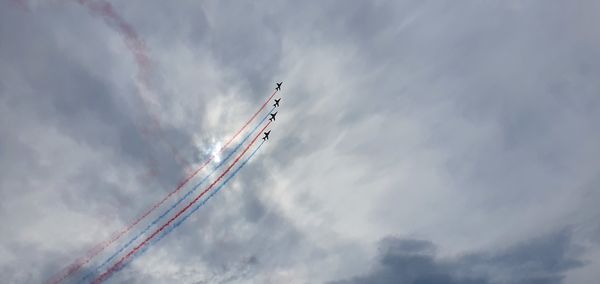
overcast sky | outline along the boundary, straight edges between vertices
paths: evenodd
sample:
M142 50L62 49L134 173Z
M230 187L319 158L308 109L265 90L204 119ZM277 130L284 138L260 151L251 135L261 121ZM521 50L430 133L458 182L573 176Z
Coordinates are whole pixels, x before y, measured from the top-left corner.
M270 139L237 177L188 221L111 278L110 283L595 283L600 277L600 3L596 1L521 0L471 1L111 1L112 11L100 1L1 0L0 7L0 276L3 283L42 283L98 243L116 233L162 197L238 129L272 93L275 81L283 81L281 106Z

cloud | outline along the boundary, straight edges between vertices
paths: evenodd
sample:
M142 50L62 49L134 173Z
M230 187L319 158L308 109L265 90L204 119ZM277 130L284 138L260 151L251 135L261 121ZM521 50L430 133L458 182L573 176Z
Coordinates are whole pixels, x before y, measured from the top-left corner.
M436 247L431 241L390 237L384 239L380 242L379 255L374 269L366 275L358 276L346 280L336 281L331 283L460 283L561 283L567 271L583 266L583 262L576 256L577 250L572 243L570 230L564 230L526 241L499 251L472 253L458 257L443 258L436 255Z
M175 147L188 162L197 163L239 128L272 91L274 81L284 80L281 107L269 141L234 181L174 232L110 280L116 283L317 283L388 279L460 282L546 282L587 283L598 278L600 260L597 198L600 138L595 121L600 121L599 74L598 4L582 1L510 1L449 4L425 1L342 1L229 3L221 1L177 3L143 0L111 3L119 20L107 21L74 2L26 1L25 11L12 3L0 2L0 222L5 229L0 237L0 274L6 283L40 282L131 221L172 189L187 172L163 140ZM158 104L154 110L145 110L137 94L139 67L115 22L126 22L143 46L153 68L146 74ZM156 117L161 123L160 132L147 123ZM586 250L576 254L578 245Z

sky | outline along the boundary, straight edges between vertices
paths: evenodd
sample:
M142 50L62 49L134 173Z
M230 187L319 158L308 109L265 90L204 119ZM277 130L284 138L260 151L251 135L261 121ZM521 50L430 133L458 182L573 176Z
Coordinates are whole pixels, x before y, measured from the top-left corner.
M225 188L181 226L109 279L108 283L591 283L600 278L600 131L600 2L579 0L433 1L211 1L1 0L0 5L0 274L4 283L42 283L97 244L111 237L173 189L177 183L225 143L272 93L275 81L283 81L281 105L268 142Z

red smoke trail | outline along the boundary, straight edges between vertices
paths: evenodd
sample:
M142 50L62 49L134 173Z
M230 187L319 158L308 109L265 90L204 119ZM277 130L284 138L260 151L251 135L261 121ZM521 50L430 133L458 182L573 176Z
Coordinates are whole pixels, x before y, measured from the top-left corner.
M184 207L176 214L163 225L143 241L134 248L106 271L93 281L94 284L103 282L108 277L116 270L130 257L136 253L139 249L145 245L152 239L161 232L167 227L176 219L188 209L195 203L227 174L250 148L262 134L262 132L271 124L270 120L253 139L246 147L236 158L222 174L216 179L203 191L193 200Z
M30 12L28 5L27 0L11 0L10 2L14 5L20 9L25 12Z
M114 25L119 33L124 37L127 46L133 54L139 69L138 79L142 80L145 85L147 85L147 76L150 70L150 61L146 51L145 43L139 38L132 26L128 23L118 14L110 3L103 1L77 0L78 3L88 8L94 13L96 13L103 17L109 25Z
M160 122L152 112L151 104L153 100L149 93L151 89L149 86L151 66L145 43L140 38L132 26L119 15L111 4L105 1L77 0L78 3L88 8L93 13L100 15L110 27L112 25L123 38L127 47L133 55L138 69L137 80L139 84L137 87L137 92L151 117L150 125L154 127L154 132L158 134L160 142L169 150L179 165L183 167L188 164L186 160L182 158L174 147L160 134L161 126Z
M56 284L59 283L77 271L83 266L89 262L101 252L128 232L140 222L160 206L173 195L183 188L190 180L207 166L214 158L222 153L239 135L256 117L259 113L263 111L266 106L277 92L276 90L245 124L238 130L236 134L227 141L224 147L222 147L218 153L213 155L182 181L177 186L177 187L157 203L152 206L143 214L127 227L113 237L109 240L97 245L91 250L88 252L87 256L78 259L71 264L60 273L46 283Z

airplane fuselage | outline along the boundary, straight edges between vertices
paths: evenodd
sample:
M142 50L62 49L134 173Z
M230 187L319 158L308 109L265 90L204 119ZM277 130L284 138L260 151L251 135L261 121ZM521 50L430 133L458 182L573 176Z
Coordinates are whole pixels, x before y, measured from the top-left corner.
M267 140L269 139L269 135L271 131L269 130L268 132L264 132L264 137L262 139L264 140L262 141Z

